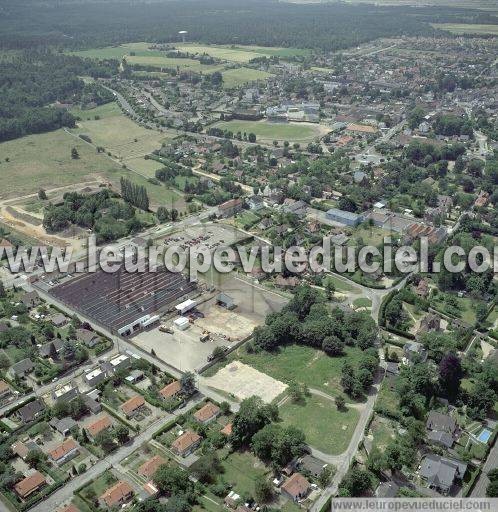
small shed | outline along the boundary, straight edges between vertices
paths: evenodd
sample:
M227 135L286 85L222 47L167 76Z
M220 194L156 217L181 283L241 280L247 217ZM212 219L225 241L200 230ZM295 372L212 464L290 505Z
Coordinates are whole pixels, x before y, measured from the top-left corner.
M234 299L230 296L222 292L217 295L216 300L216 304L221 306L229 310L234 309L236 306Z

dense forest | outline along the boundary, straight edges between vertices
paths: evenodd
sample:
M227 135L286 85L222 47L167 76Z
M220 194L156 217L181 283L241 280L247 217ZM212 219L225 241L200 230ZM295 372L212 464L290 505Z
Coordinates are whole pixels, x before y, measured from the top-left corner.
M178 30L187 30L191 40L209 43L252 44L271 46L288 46L329 50L344 49L382 36L435 34L428 21L448 19L452 10L447 8L414 9L406 7L388 8L371 5L322 4L304 5L261 0L239 2L230 0L153 1L146 4L112 0L105 2L73 2L48 0L42 3L31 0L22 0L0 8L0 47L21 48L38 44L55 44L74 47L104 45L120 42L144 40L162 42L178 41Z
M117 72L118 61L105 61L95 62L85 59L47 52L26 51L12 59L0 60L0 141L14 139L28 134L39 133L59 128L63 126L73 127L75 119L67 111L47 106L57 101L90 99L98 104L110 100L101 92L105 90L84 83L79 76L105 77Z

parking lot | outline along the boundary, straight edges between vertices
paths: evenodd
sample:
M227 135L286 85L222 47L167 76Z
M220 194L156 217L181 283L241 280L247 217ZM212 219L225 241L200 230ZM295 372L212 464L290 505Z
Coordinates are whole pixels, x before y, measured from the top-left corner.
M204 317L196 318L184 332L175 327L173 323L175 316L163 322L173 333L162 332L157 328L143 332L132 338L133 343L149 352L153 350L158 357L181 371L192 371L198 369L207 363L208 357L216 347L231 346L238 341L250 336L255 327L264 323L265 317L268 313L280 310L287 301L281 296L268 290L261 289L231 275L220 285L218 289L231 296L237 306L230 311L216 304L217 291L209 299L202 302L202 297L197 299L199 303L197 310L201 312ZM200 341L201 335L207 331L210 335L209 340L204 342Z

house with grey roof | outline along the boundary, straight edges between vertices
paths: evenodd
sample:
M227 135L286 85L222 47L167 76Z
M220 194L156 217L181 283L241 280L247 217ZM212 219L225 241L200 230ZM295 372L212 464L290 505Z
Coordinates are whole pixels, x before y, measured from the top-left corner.
M7 373L12 378L19 377L17 378L22 378L26 376L33 371L34 367L34 363L32 362L30 358L26 358L12 365L9 369Z
M41 399L37 399L30 402L20 408L17 412L22 423L24 424L29 423L33 421L42 414L45 409L45 405Z
M405 358L412 363L417 361L420 362L424 362L427 360L428 354L426 349L421 343L413 341L405 343L403 349Z
M447 494L453 485L464 478L467 468L467 464L458 460L444 457L430 452L422 461L420 469L420 476L426 483L428 487L437 491L443 494Z
M455 420L448 415L432 410L429 414L426 424L426 428L428 432L427 437L429 441L447 448L451 448L453 445L458 435L458 427Z
M101 337L96 333L87 329L81 328L76 330L76 337L79 342L83 343L86 347L92 348L102 341Z
M42 345L39 349L39 355L44 358L52 357L53 358L57 358L63 346L63 341L58 338L53 338L55 339Z
M364 218L363 216L352 212L332 208L325 213L327 220L354 227L363 222Z
M71 430L78 425L71 417L66 417L59 420L58 418L53 418L49 423L51 427L58 431L61 435L65 436L69 435Z
M29 309L31 309L37 306L41 303L41 299L36 291L26 292L22 297L21 300L25 306Z

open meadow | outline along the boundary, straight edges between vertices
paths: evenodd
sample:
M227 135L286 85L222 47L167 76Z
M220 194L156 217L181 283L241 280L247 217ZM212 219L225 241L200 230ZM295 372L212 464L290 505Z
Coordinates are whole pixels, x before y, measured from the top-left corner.
M433 27L450 32L457 35L462 35L466 34L473 35L498 35L498 24L494 25L490 24L458 24L444 23L442 24L432 24Z
M222 72L223 80L223 88L232 88L237 87L246 83L259 80L264 80L273 75L267 72L251 68L241 67L242 68L230 69Z
M233 120L229 121L221 121L212 126L225 130L229 130L235 133L240 132L253 133L257 136L257 141L271 143L273 140L303 143L308 143L325 134L328 130L324 127L317 124L307 123L276 123L265 121L256 121Z

